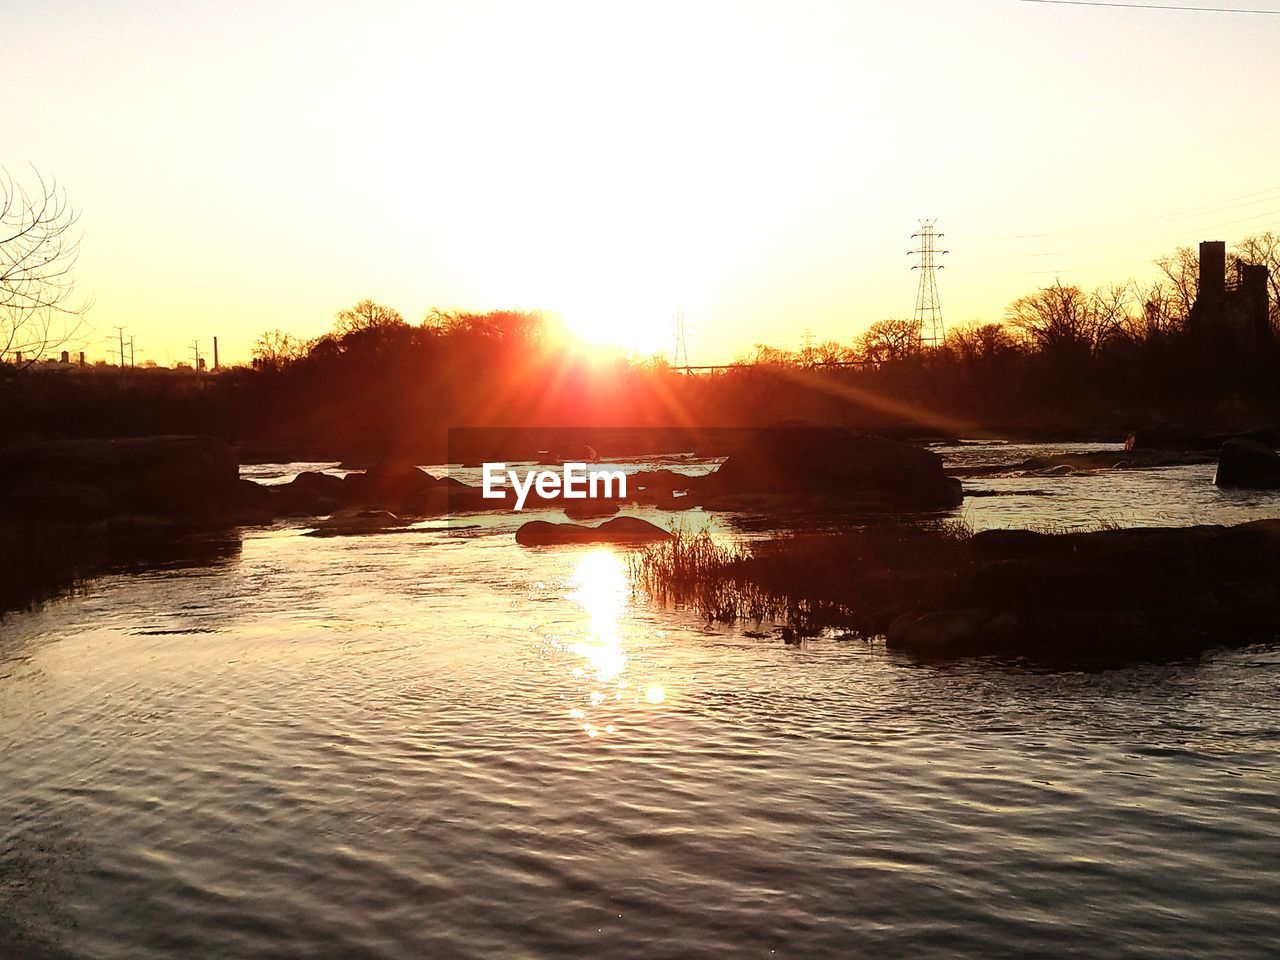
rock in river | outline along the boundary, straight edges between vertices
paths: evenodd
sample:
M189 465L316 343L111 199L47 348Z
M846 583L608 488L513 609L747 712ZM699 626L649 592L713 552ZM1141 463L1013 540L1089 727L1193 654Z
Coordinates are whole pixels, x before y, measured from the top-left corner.
M714 496L771 495L794 499L817 497L833 498L855 507L913 510L939 510L959 506L963 496L960 482L944 474L941 459L936 453L914 445L837 427L808 424L786 424L750 431L726 461L702 485L713 497L703 502L714 508Z
M0 484L7 492L0 500L0 515L31 522L94 522L117 516L152 516L191 522L234 522L246 501L246 488L240 483L237 462L227 442L209 437L164 436L139 438L54 440L12 445L0 450Z
M516 533L516 543L527 546L539 546L590 543L637 543L671 539L671 533L647 521L632 517L618 517L593 527L571 523L553 523L545 521L531 521L521 526Z
M1221 447L1214 484L1221 487L1240 487L1261 489L1280 488L1280 455L1271 447L1257 440L1244 438L1226 440Z

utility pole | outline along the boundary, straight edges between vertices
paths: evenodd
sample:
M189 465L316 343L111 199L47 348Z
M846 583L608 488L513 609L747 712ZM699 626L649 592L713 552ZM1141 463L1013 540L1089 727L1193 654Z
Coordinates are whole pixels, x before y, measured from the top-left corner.
M198 375L200 371L200 362L199 339L194 339L193 344L194 370Z
M135 368L135 337L131 334L129 341L129 362L130 368Z
M912 240L918 240L918 248L908 251L908 255L919 257L918 262L911 268L920 272L914 319L918 338L922 345L941 346L945 336L941 299L937 281L937 271L943 268L936 259L949 251L936 249L936 241L945 235L936 232L936 219L920 219L920 231L912 235Z
M675 318L675 349L673 369L683 369L689 373L689 360L686 339L686 325L683 309L676 311Z
M124 343L123 332L126 327L120 326L115 327L118 333L119 343L119 365L122 372L125 368L124 355Z

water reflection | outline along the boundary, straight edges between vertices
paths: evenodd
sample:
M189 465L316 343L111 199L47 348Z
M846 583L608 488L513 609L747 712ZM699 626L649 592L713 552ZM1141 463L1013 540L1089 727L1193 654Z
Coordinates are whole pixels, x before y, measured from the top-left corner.
M569 710L569 717L580 724L586 735L593 738L617 733L623 724L622 710L661 704L665 701L664 687L633 677L633 661L627 650L627 633L634 634L639 625L629 614L631 606L631 587L624 559L605 547L582 554L569 577L568 598L580 606L586 615L580 626L575 624L576 640L558 646L573 656L572 675L581 681L580 691L586 702Z
M618 679L624 671L627 661L619 633L619 621L628 604L628 583L625 568L620 558L610 550L602 549L587 553L578 561L570 581L573 587L570 597L581 605L588 614L585 637L570 648L572 652L584 658L594 679L606 684Z

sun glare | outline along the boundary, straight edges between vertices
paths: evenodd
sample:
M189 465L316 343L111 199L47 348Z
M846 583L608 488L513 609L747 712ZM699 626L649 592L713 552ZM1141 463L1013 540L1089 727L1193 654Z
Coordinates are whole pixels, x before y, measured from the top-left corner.
M570 304L560 314L566 332L589 346L613 348L646 356L667 351L673 336L674 307L664 314L658 306L647 309L628 308L603 300L592 303L584 299L581 303Z

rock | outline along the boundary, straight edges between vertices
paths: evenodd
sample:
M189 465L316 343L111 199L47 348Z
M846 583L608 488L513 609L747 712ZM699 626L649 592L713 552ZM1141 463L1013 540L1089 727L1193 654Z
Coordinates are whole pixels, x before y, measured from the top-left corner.
M342 477L332 474L315 471L304 471L282 486L296 492L302 492L319 497L336 500L341 499L347 489Z
M389 510L406 509L429 495L439 486L439 482L433 477L414 465L398 463L385 463L370 467L367 471L348 474L343 481L348 503L379 507Z
M92 523L131 512L130 503L125 499L89 482L35 477L24 477L13 479L0 502L0 516L31 523L66 523L85 522Z
M226 517L229 522L241 525L258 525L271 523L278 514L279 501L270 488L246 479L241 479L238 483L238 494L235 504L228 507Z
M647 521L632 517L618 517L593 527L570 523L553 523L545 521L531 521L521 526L516 533L516 543L527 546L536 546L593 543L637 543L671 539L673 534Z
M91 525L87 531L90 535L117 538L146 538L171 534L174 529L174 522L160 518L149 516L132 516L127 515L110 517Z
M943 657L973 652L984 628L993 618L991 611L984 609L963 609L921 613L910 613L899 616L890 625L886 633L886 646L891 649L903 649L923 657Z
M1254 440L1273 448L1280 446L1280 426L1273 425L1256 427L1245 431L1223 432L1212 432L1181 425L1160 425L1132 431L1125 440L1126 450L1151 450L1209 452L1217 451L1226 442L1233 439L1243 439Z
M47 441L7 446L0 450L0 486L7 490L44 491L42 510L84 521L123 515L155 516L196 523L223 522L241 505L244 494L239 479L237 463L228 444L212 437L160 437ZM33 505L19 497L0 497L0 514L19 517Z
M935 453L913 445L840 428L811 425L787 425L751 431L717 471L697 486L711 495L703 501L713 507L715 495L735 496L765 494L791 498L828 495L860 508L923 510L949 509L961 504L963 497L960 482L943 474L941 458Z
M1127 435L1125 442L1125 450L1203 451L1215 449L1222 440L1204 431L1186 425L1166 424L1136 429Z
M279 505L279 513L291 516L313 516L332 513L346 503L350 489L341 476L313 471L307 471L299 474L290 482L269 488Z
M643 498L646 502L650 500L666 500L672 498L675 493L688 491L700 479L669 470L655 470L651 471L638 471L627 478L628 495L634 498Z
M1224 442L1219 453L1217 470L1214 479L1214 484L1220 487L1239 487L1259 489L1280 488L1280 455L1271 447L1257 440L1244 438L1236 438Z
M584 500L564 500L563 512L570 519L592 519L611 516L619 512L619 506L616 501L600 499L588 499Z
M344 480L344 501L350 505L386 509L394 512L422 516L458 511L494 509L502 501L485 501L480 490L450 477L437 478L415 466L407 464L388 463L372 467L364 473L351 473Z
M340 514L317 524L315 528L304 535L316 537L346 536L375 534L407 526L412 522L385 510L360 510Z

